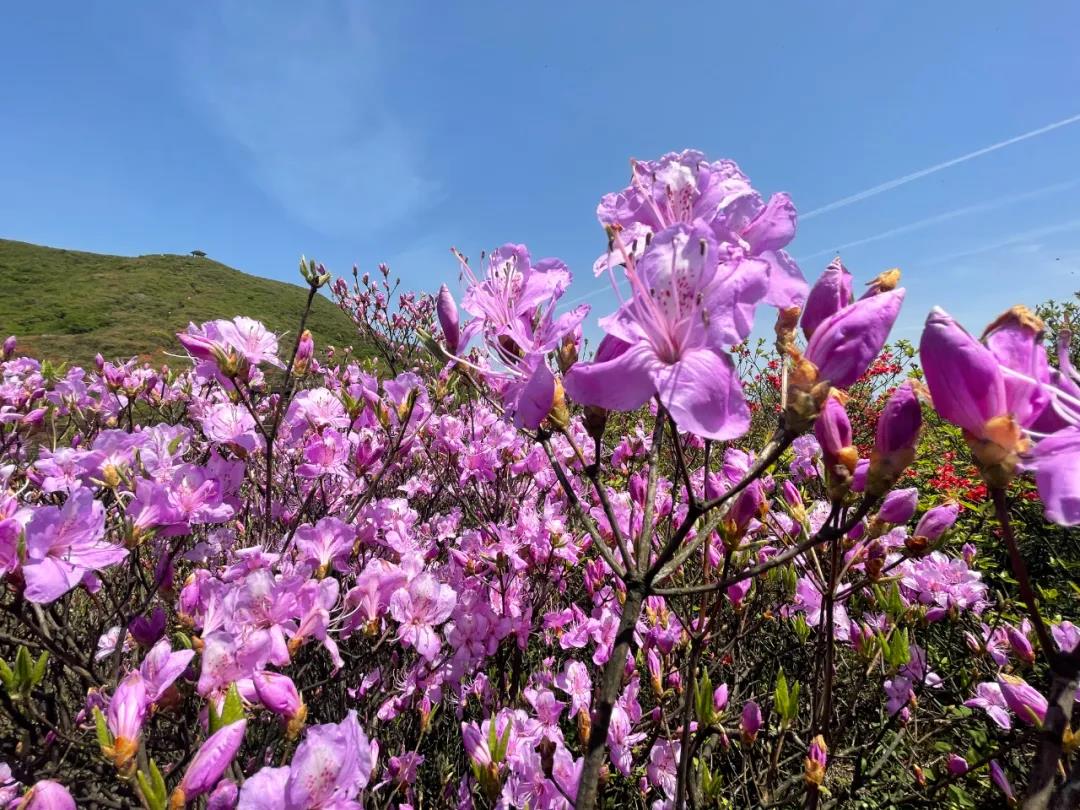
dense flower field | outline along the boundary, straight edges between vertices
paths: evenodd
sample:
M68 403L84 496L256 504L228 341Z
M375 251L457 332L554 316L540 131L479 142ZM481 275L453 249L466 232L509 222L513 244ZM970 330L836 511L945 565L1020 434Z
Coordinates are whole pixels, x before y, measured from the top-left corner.
M973 338L941 308L929 313L919 347L886 343L905 298L897 269L867 279L863 293L838 259L810 286L784 248L795 235L796 209L784 193L764 200L734 163L685 152L634 164L629 187L603 197L597 212L608 243L592 269L611 281L620 305L598 321L605 336L590 354L581 337L589 306L559 307L572 282L567 266L510 243L475 261L455 252L461 293L399 294L386 269L345 282L311 260L300 263L311 299L327 286L378 356L361 362L349 350L314 346L299 311L297 334L284 339L244 316L191 326L178 337L190 357L168 370L100 359L95 369L65 368L19 356L15 337L4 343L0 397L0 808L479 808L996 807L1076 807L1080 799L1079 737L1070 724L1080 668L1075 524L1080 523L1080 382L1068 320L1053 309L1052 336L1036 314L1018 305ZM775 345L749 342L755 319L775 322Z

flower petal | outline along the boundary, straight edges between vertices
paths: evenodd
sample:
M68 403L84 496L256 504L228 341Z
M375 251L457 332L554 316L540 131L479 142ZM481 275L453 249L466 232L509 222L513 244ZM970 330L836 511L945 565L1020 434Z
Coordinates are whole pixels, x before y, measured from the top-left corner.
M717 353L709 349L696 349L688 352L675 364L661 365L654 369L653 377L662 402L671 414L680 429L714 440L725 440L739 437L749 428L750 414L733 363L727 355Z
M662 365L647 343L641 342L627 347L608 359L597 362L575 364L566 375L564 383L567 394L579 404L590 405L612 410L623 411L633 410L644 404L657 391L652 375L653 369Z

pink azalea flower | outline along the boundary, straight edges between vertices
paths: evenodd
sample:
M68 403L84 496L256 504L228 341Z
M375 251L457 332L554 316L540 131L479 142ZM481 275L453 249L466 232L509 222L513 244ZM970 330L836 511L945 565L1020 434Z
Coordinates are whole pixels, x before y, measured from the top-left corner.
M630 261L626 269L632 296L612 315L600 321L607 334L592 363L576 363L565 379L567 393L579 403L614 410L635 410L656 395L681 428L702 437L723 440L741 436L749 426L749 410L727 348L744 340L752 328L754 308L767 291L768 268L757 260L721 262L717 242L705 226L678 224L658 233L638 262Z
M80 488L71 495L62 507L46 506L35 510L26 529L26 561L22 567L26 583L25 597L31 602L46 603L55 601L80 583L87 574L115 565L127 556L127 549L105 541L105 508L87 488Z
M449 619L457 600L457 595L453 588L438 582L431 574L423 573L412 580L408 585L397 590L391 598L389 607L391 615L401 625L398 638L405 646L413 648L428 661L434 661L442 644L434 627Z

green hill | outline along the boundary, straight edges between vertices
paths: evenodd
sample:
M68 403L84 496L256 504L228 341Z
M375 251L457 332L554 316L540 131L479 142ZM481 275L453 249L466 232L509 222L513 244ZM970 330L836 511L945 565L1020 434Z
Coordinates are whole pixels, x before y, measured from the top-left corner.
M287 333L282 342L282 355L291 348L307 294L306 288L250 275L206 258L165 254L131 257L113 256L46 247L0 238L0 339L9 334L18 336L20 352L37 357L86 365L99 351L108 359L125 359L135 356L156 362L178 362L165 353L183 353L174 335L190 323L243 315L259 319L277 334ZM359 347L362 342L352 322L332 301L320 295L315 299L308 325L320 351L329 345Z

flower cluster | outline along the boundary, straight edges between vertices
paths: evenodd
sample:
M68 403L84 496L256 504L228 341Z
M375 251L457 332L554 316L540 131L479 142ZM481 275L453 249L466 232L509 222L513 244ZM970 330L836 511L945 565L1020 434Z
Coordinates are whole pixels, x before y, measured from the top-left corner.
M1050 521L1080 523L1080 381L1064 350L1051 368L1037 318L1018 308L994 322L980 342L935 310L921 341L924 386L885 345L905 297L897 269L877 274L857 297L852 274L836 259L810 287L786 249L796 231L796 207L786 194L760 195L734 163L689 151L633 163L629 186L602 199L597 212L609 246L593 268L612 282L619 305L598 322L605 335L591 358L581 357L587 305L560 309L573 277L559 259L534 260L525 245L505 244L473 263L457 252L463 292L398 293L387 268L330 287L360 329L361 352L316 345L303 314L291 344L246 316L189 325L177 338L191 360L178 370L99 360L92 369L62 368L19 355L14 338L4 343L0 372L0 807L288 808L439 807L555 810L611 804L654 808L864 802L888 780L888 802L928 802L963 783L987 804L993 785L1013 796L1007 776L1036 745L1059 745L1036 761L1069 762L1076 735L1053 707L1072 702L1038 685L1048 661L1065 682L1080 644L1075 624L1030 610L1018 618L992 542L972 542L972 522L957 502L964 459L938 456L930 484L913 476L925 423L940 417L961 427L1011 543L1004 486L1032 471ZM772 307L778 348L761 377L774 400L756 399L754 382L738 373L756 317ZM330 279L321 264L301 262L310 300ZM1013 554L1014 575L1026 594L1031 583Z

